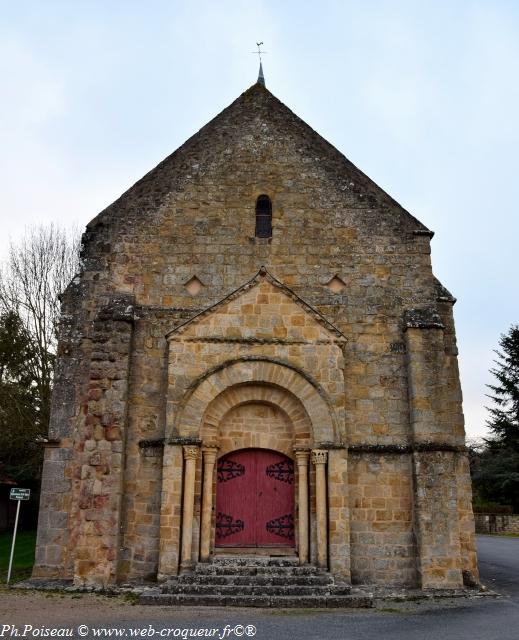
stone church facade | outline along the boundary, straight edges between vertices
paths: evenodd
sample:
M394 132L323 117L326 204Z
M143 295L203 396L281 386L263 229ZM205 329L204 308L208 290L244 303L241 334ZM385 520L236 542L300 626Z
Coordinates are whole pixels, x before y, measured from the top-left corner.
M433 275L430 257L432 233L279 101L260 81L89 223L84 238L82 271L65 291L50 431L45 453L35 577L74 579L76 584L99 585L167 579L223 553L293 556L303 565L316 565L349 583L431 588L458 588L478 580L470 486L452 309L455 300Z

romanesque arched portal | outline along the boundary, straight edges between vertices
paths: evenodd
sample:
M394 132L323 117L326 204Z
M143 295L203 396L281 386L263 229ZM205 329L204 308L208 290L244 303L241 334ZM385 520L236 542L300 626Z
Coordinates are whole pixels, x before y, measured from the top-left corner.
M208 560L218 547L266 548L274 546L296 548L301 564L312 561L322 566L328 566L329 513L327 507L328 493L335 490L328 481L328 451L320 443L340 447L336 417L325 392L310 377L292 366L258 357L254 359L232 360L202 376L178 404L178 409L171 421L172 432L164 454L163 499L161 538L161 576L192 566L195 562ZM238 490L231 495L230 486L233 481ZM175 516L174 503L180 513ZM338 448L332 454L343 453Z

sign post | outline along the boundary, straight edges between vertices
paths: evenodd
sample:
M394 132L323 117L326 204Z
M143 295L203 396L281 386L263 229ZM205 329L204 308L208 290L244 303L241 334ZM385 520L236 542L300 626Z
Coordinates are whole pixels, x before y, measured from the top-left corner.
M7 577L7 586L10 581L16 538L19 516L20 508L20 504L22 500L29 500L30 496L30 489L11 488L10 493L10 500L17 500L17 505L15 521L12 544Z

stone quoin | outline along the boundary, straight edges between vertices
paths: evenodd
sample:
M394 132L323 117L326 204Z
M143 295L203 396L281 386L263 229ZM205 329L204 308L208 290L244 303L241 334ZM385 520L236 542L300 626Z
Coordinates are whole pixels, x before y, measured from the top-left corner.
M88 224L83 238L82 269L62 296L62 316L49 437L46 446L34 577L72 579L78 585L101 586L170 578L193 571L223 554L288 557L288 564L312 565L345 583L431 589L461 588L478 582L470 483L452 308L455 300L433 275L430 257L432 233L258 82Z

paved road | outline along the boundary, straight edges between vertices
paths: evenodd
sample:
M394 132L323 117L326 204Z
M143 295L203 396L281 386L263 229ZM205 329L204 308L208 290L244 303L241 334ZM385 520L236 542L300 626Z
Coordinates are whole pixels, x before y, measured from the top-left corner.
M504 538L493 536L478 536L478 550L479 564L482 582L491 588L510 596L519 604L519 538Z
M306 612L299 610L280 612L243 609L174 609L166 607L149 607L122 605L117 601L102 600L92 596L64 596L45 594L0 594L0 638L12 637L9 632L2 633L2 624L66 627L71 626L76 630L80 624L96 627L133 628L148 629L149 625L156 630L167 628L219 629L221 634L226 625L254 625L257 630L256 640L496 640L519 640L519 539L481 536L478 540L481 575L484 583L506 595L503 599L486 598L473 601L456 601L442 606L422 604L392 605L385 611L326 611ZM247 634L225 636L233 640L237 637L247 639ZM141 636L160 640L160 635ZM75 631L73 640L81 640ZM169 638L182 637L172 633ZM30 633L24 637L34 637Z

